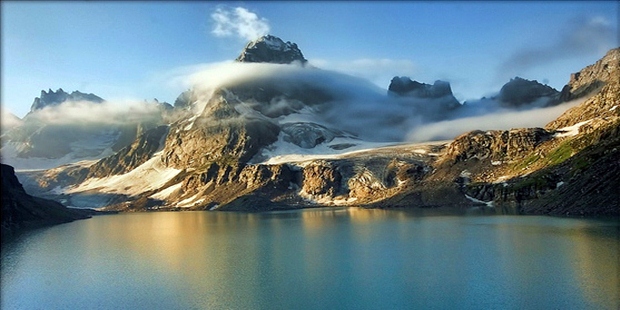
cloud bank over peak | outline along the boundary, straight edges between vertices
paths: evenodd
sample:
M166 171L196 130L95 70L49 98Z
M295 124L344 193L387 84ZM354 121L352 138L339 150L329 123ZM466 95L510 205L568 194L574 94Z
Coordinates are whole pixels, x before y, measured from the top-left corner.
M27 117L29 121L38 122L49 125L73 125L77 124L92 125L119 125L149 121L155 121L161 118L161 107L157 104L134 100L120 100L118 101L105 101L101 103L95 103L88 101L67 101L55 106L48 106L30 113Z
M217 37L236 37L247 41L251 41L269 33L270 27L268 20L259 16L255 13L243 7L229 8L219 7L211 15L211 19L214 24L214 26L211 33Z

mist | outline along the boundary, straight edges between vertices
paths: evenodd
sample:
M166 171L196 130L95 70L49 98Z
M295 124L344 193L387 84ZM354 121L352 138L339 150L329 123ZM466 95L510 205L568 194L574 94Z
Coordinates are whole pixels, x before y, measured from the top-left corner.
M161 119L162 107L157 104L143 101L131 100L120 100L118 101L105 101L101 103L95 103L88 101L66 101L59 105L48 106L30 113L23 119L29 122L36 122L49 125L75 125L75 124L96 126L101 125L120 125L143 122L153 121Z
M4 132L13 128L20 126L23 122L19 117L7 110L2 107L1 109L0 120L0 124L2 132Z
M475 129L507 129L519 127L541 127L558 116L576 102L564 104L551 108L538 108L534 103L520 110L502 108L499 102L493 99L487 99L467 104L451 110L445 108L445 102L454 98L448 96L432 98L402 97L388 94L386 90L365 79L333 71L293 64L289 65L277 64L226 62L198 66L199 70L186 76L184 83L191 85L197 98L201 98L193 105L194 113L201 113L214 90L218 88L257 89L270 88L277 89L279 93L289 95L271 98L269 102L243 102L254 113L262 113L273 121L281 124L289 122L310 122L348 133L365 141L380 142L421 142L440 139L449 139L467 131ZM314 98L329 98L318 104L308 102ZM294 94L303 94L303 104ZM433 81L420 81L428 84Z
M524 128L543 127L548 123L555 119L568 109L577 105L586 100L582 98L552 107L542 108L536 108L516 111L512 110L498 109L494 111L489 109L487 113L472 116L458 117L454 119L436 122L423 125L412 129L407 135L406 141L411 142L420 142L446 140L450 140L461 134L474 130L507 130L515 128Z

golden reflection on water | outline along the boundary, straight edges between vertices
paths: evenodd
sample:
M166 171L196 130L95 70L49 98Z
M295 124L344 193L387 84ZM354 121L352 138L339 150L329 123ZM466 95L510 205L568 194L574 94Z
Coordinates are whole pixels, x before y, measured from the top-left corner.
M574 287L580 287L582 295L599 309L614 309L620 305L620 249L618 228L609 230L609 235L605 237L600 235L600 231L592 229L592 223L583 222L580 226L575 224L578 219L554 219L560 222L559 226L540 225L532 224L538 220L533 218L529 225L523 225L521 215L513 221L500 222L494 225L496 232L493 237L497 240L498 253L511 253L512 255L499 255L498 259L503 263L502 271L512 271L504 274L506 280L514 287L520 290L517 294L532 297L535 301L538 297L531 294L545 295L553 293L548 291L533 292L526 289L532 286L532 281L547 281L551 283L556 279L540 279L540 274L548 273L548 270L561 266L575 273L573 280L580 282ZM535 303L529 305L525 299L521 301L527 307L536 307ZM537 219L545 223L545 216ZM550 256L550 249L557 251ZM556 237L540 238L544 235ZM541 259L541 253L547 256ZM562 227L562 220L566 226Z
M120 253L119 261L125 259L133 262L116 262L113 268L129 268L124 265L140 265L165 275L165 279L174 280L170 285L186 292L205 306L228 304L252 308L255 300L266 297L257 295L261 290L251 288L268 286L275 291L289 291L288 283L267 283L265 279L299 277L307 281L306 293L312 296L330 296L337 299L337 291L325 285L332 274L350 274L344 285L362 284L357 287L373 287L373 277L384 277L386 270L377 265L377 251L385 256L385 263L401 267L390 269L391 277L418 289L418 294L432 295L436 292L423 290L446 286L419 266L441 266L455 276L476 281L477 287L464 287L454 295L482 294L492 285L504 285L503 290L514 289L513 296L536 295L543 299L547 291L533 292L528 289L544 270L564 266L571 269L583 295L594 304L603 308L612 308L619 303L620 277L618 235L606 237L594 234L587 224L574 227L574 218L568 227L546 225L544 217L539 224L537 218L506 217L501 220L491 217L479 217L479 224L492 228L483 232L469 229L467 217L453 217L448 221L430 217L420 218L418 213L350 208L335 208L264 214L217 212L171 212L119 215L108 221L84 221L85 232L82 236L86 260L96 261L102 246ZM485 261L490 258L496 262L502 279L484 279L485 268L476 261ZM519 301L523 307L536 307L526 300L536 300L537 296ZM557 250L557 257L538 257L549 253L549 247ZM487 238L496 240L481 247L479 240ZM434 249L434 253L420 253L418 249ZM448 245L448 249L437 249L438 244ZM236 287L236 283L250 283L244 287ZM556 236L552 238L540 238L541 234ZM103 230L109 234L103 238L99 235ZM412 262L407 258L416 256L418 261ZM402 240L416 240L410 244Z
M612 232L606 236L597 236L584 225L575 230L572 237L577 241L574 248L571 252L572 256L571 262L577 278L583 291L584 296L601 308L613 308L613 304L608 304L611 296L616 302L616 306L620 306L620 244L618 240L619 231L615 230L615 239ZM604 256L598 255L602 250L611 254Z

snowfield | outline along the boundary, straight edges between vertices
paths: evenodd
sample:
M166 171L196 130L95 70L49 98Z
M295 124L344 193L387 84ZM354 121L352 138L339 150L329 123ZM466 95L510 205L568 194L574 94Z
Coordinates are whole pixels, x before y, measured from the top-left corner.
M575 136L580 133L579 132L579 128L584 125L592 121L591 119L586 121L580 122L574 125L561 128L556 131L559 132L555 134L554 137L558 138L563 137L570 137Z
M152 190L157 190L173 178L179 174L181 170L165 167L161 161L161 151L146 162L135 169L125 174L119 175L115 175L103 178L92 178L87 180L75 187L67 188L63 191L67 194L73 194L91 191L96 191L101 193L122 194L133 196Z

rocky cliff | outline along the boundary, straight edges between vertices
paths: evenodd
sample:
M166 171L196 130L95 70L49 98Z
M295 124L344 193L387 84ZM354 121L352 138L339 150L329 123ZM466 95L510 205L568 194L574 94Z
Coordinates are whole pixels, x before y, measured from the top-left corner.
M620 48L616 48L607 52L605 56L594 64L590 65L576 73L571 74L569 83L563 87L560 97L561 101L567 101L583 97L592 93L604 85L611 83L609 82L615 83L620 78L618 74L620 63Z
M86 210L68 209L56 201L35 197L27 194L15 174L13 167L1 163L2 210L1 231L3 240L13 234L26 228L31 228L69 222L74 220L88 218L95 213L91 210Z

